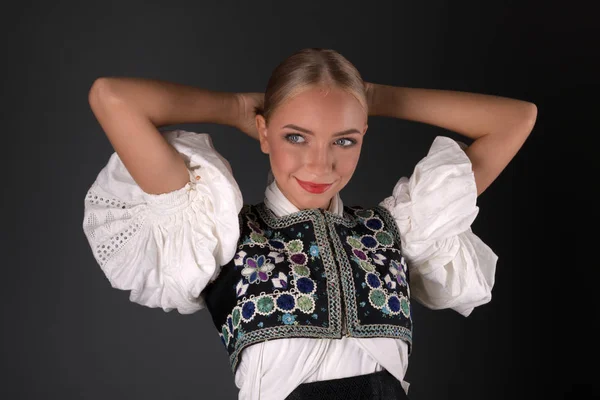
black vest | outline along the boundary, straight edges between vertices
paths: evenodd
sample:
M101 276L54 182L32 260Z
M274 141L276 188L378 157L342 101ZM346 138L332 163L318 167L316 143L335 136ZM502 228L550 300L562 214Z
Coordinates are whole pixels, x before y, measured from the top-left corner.
M230 357L230 363L234 374L242 351L247 346L266 340L299 337L311 338L372 337L388 337L402 339L408 343L410 355L412 344L412 326L408 269L400 248L400 236L395 222L389 212L380 206L370 209L344 206L343 217L320 209L307 209L278 218L263 202L256 205L245 205L239 215L241 233L236 254L230 262L223 266L219 276L204 289L203 294L210 314Z

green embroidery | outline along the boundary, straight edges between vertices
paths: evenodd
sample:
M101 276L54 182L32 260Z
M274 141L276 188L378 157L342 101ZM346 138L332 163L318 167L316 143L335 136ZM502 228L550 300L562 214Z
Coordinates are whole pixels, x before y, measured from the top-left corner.
M361 249L362 248L362 244L359 240L352 236L348 236L347 239L346 238L348 244L357 249Z
M383 231L376 233L375 237L379 243L385 246L389 246L393 244L393 240L392 236L388 233L384 231Z
M298 253L303 251L303 243L300 239L296 239L289 242L288 242L287 246L288 250L292 253Z
M292 268L293 273L300 276L308 276L310 275L310 271L308 267L304 265L293 265Z
M261 234L254 232L253 231L250 235L250 237L254 242L262 244L267 242L267 239Z
M383 290L379 289L375 289L370 292L369 296L369 300L370 302L375 308L380 309L385 305L386 301L386 294Z
M400 302L402 312L407 318L410 317L410 310L409 301L406 299L408 298L403 297Z
M308 314L313 312L314 311L315 303L313 299L309 296L307 295L303 295L298 297L297 303L297 307L303 312Z
M361 268L365 270L367 272L371 272L375 271L375 267L373 265L366 261L359 260L358 262Z
M373 217L373 211L364 209L362 209L355 212L356 215L362 218L369 218Z
M241 317L240 310L240 308L239 307L235 307L232 313L232 318L234 327L237 328L239 325Z
M266 296L259 298L257 301L257 309L259 313L264 314L268 314L272 312L274 310L275 306L273 299L271 296Z

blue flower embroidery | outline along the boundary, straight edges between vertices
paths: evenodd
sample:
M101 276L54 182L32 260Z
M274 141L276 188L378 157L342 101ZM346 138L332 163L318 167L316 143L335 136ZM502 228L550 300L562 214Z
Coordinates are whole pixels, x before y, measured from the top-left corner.
M319 257L319 249L317 245L311 245L309 251L310 255L314 257Z
M284 324L289 325L294 324L297 316L287 313L282 316L282 320Z

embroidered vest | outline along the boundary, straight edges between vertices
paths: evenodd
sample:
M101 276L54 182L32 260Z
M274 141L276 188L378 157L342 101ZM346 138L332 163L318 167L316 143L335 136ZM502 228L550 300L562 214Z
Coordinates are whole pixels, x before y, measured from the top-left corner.
M412 326L408 267L400 251L400 238L395 222L389 212L380 206L370 209L344 206L343 216L319 209L310 209L279 217L266 207L263 202L256 205L245 205L239 215L241 232L237 253L229 263L223 266L219 276L204 289L203 294L210 314L230 357L231 368L235 374L240 354L245 347L265 340L299 337L311 338L372 337L386 337L402 339L408 343L409 355L412 347Z

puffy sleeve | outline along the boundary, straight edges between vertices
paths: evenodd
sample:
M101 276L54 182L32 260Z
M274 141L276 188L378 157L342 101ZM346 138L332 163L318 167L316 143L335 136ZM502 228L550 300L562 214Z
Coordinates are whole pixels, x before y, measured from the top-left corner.
M107 164L100 172L85 196L83 230L96 260L113 288L130 291L130 301L149 307L159 307L166 311L176 309L182 314L190 314L206 306L201 290L218 275L221 266L233 258L239 236L238 214L243 206L242 196L229 164L214 148L210 136L181 130L174 130L163 133L166 140L180 153L187 165L190 179L181 189L161 194L147 194L136 184L116 152L112 154Z
M464 151L465 145L448 137L437 136L427 155L416 166L410 178L402 177L395 186L392 194L379 204L389 211L397 223L401 238L403 254L409 267L411 297L430 309L450 308L467 317L475 307L490 302L492 288L494 284L497 255L477 236L472 232L471 225L478 213L476 184L470 160Z

